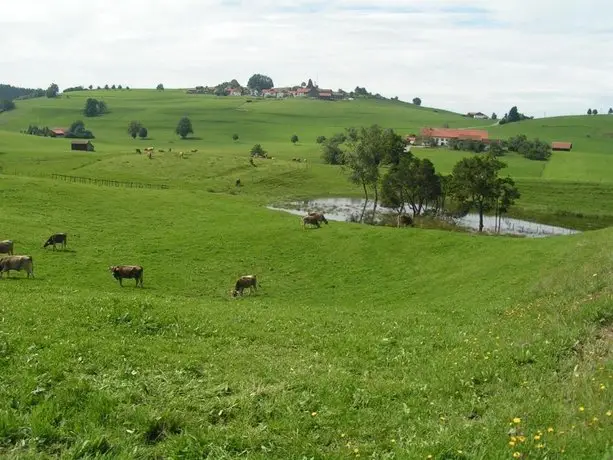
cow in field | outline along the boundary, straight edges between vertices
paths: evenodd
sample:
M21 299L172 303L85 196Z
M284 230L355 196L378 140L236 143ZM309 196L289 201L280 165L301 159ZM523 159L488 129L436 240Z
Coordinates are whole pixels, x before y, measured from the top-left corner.
M7 276L9 276L11 270L18 271L26 270L28 279L31 275L34 279L33 266L33 260L31 256L25 255L19 255L15 256L13 255L0 259L0 278L2 278L3 273L7 271Z
M318 228L320 228L320 222L324 222L327 226L328 222L323 213L312 212L307 215L301 218L302 225L304 228L307 224L314 225Z
M234 290L232 292L233 298L240 294L242 297L244 289L249 288L250 294L253 290L257 291L257 275L248 275L244 276L241 276L236 282Z
M123 287L122 280L125 279L136 279L136 286L141 285L139 286L143 287L143 267L136 265L121 265L119 266L110 266L109 269L115 279L119 281L119 285Z
M3 240L5 241L0 241L0 253L9 254L9 255L13 255L13 241L11 240Z
M65 233L57 233L52 235L51 235L45 243L43 247L44 249L48 246L53 246L53 250L57 249L56 248L56 244L61 244L63 249L65 249L67 244L67 234Z

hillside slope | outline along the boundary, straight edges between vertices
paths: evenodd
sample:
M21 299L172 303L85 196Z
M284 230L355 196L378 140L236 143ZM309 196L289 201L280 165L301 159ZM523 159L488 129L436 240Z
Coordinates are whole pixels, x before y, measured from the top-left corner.
M612 244L611 230L540 240L488 237L414 229L376 228L334 222L318 230L302 230L296 216L265 210L248 197L194 190L138 190L65 183L45 179L0 176L0 210L3 220L1 237L14 238L17 253L33 255L36 279L25 279L22 273L0 281L0 374L0 453L8 457L80 457L275 458L428 458L510 458L515 451L527 458L546 453L576 459L601 458L611 452L613 363L610 339L612 260L602 248ZM106 268L111 264L143 264L145 289L137 289L129 279L121 289ZM261 283L257 294L237 300L227 295L237 275L256 272ZM54 231L69 232L68 251L41 249L42 242ZM521 440L511 441L509 422L514 426Z

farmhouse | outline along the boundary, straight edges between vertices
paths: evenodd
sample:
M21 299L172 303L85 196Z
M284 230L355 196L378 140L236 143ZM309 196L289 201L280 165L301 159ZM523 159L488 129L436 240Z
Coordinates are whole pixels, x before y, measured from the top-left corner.
M470 112L465 115L468 117L478 119L488 119L489 117L481 112Z
M94 151L94 147L92 143L88 140L73 140L71 143L71 150L90 151Z
M450 139L463 140L472 140L485 142L489 142L489 137L488 132L484 130L466 129L431 128L422 128L421 133L424 145L428 145L431 140L434 140L437 146L448 146Z
M572 147L572 143L568 142L552 142L552 150L555 151L571 151Z
M65 131L67 131L63 128L54 128L50 130L52 138L53 137L64 137L65 135Z
M227 87L226 92L229 96L242 96L242 89L240 88L228 88Z

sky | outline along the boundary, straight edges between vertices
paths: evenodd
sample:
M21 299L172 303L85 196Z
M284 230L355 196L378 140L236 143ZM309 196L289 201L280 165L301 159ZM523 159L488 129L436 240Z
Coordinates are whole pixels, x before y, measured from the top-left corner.
M212 85L236 78L243 86L254 72L271 76L276 86L294 86L311 78L322 88L351 90L358 86L387 97L397 96L406 102L420 96L424 105L461 112L480 111L501 116L515 105L525 114L537 117L587 113L588 107L606 112L613 104L613 0L180 0L2 0L0 7L0 82L17 86L45 88L54 81L61 88L80 85L122 84L135 88L151 88L162 82L167 89Z

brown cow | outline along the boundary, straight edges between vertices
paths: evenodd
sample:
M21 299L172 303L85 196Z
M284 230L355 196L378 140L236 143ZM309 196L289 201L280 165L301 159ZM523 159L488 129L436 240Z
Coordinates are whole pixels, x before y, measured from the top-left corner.
M56 248L56 244L61 244L63 249L65 249L67 244L67 234L65 233L57 233L52 235L51 235L45 243L43 247L44 248L45 248L50 245L52 245L54 251Z
M0 253L4 253L6 254L13 255L13 253L14 245L12 240L3 240L5 241L0 241Z
M18 271L25 270L29 279L30 275L34 278L33 269L33 260L31 256L25 255L19 255L15 256L10 256L0 259L0 278L2 278L2 274L7 271L7 277L10 276L10 271L13 270Z
M122 281L125 277L125 279L136 279L136 286L141 285L139 286L143 287L143 267L136 265L121 265L119 266L110 266L109 271L113 274L114 278L118 280L121 287L123 287Z
M324 222L327 226L328 222L323 213L314 212L310 212L307 216L303 216L301 219L302 224L303 228L308 224L317 226L317 228L320 228L320 222Z
M253 290L257 291L257 275L247 275L245 276L241 276L236 282L234 290L232 291L232 295L235 297L240 294L242 297L244 289L249 288L250 294Z

